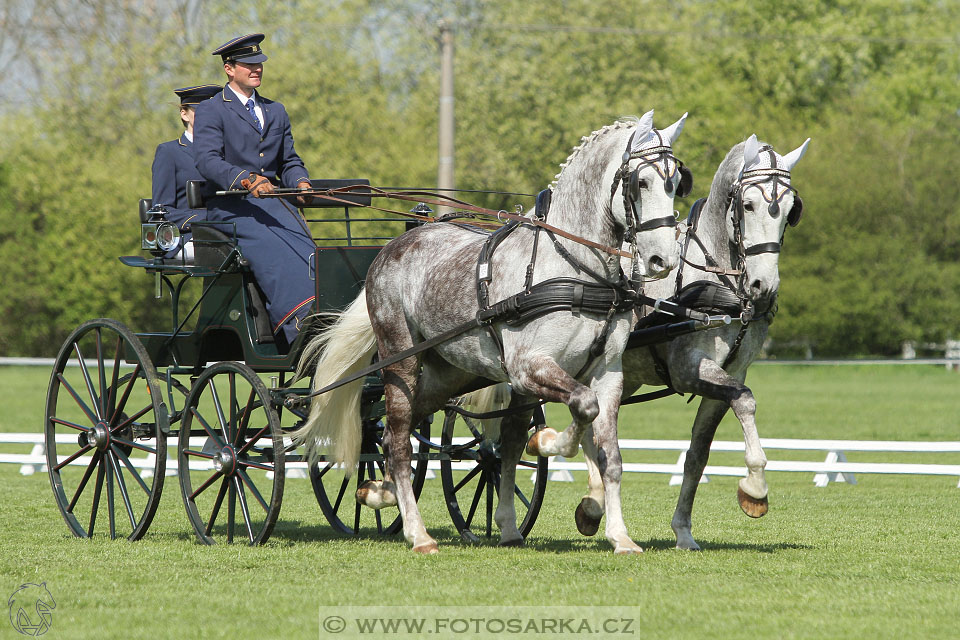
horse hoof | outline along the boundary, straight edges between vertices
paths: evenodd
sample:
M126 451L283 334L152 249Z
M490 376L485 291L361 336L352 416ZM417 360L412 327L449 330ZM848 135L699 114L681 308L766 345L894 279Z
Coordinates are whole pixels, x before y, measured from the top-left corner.
M367 506L371 493L376 493L376 483L371 480L367 480L358 487L356 491L356 501L362 505Z
M595 518L587 514L582 502L576 507L575 517L576 525L579 532L584 536L592 536L597 533L602 516Z
M527 454L532 456L539 457L540 455L540 448L539 437L541 432L537 431L529 439L525 449Z
M439 553L438 544L434 541L426 543L413 547L413 552L424 555L431 555Z
M633 546L620 546L616 547L614 551L615 555L638 555L643 553L643 549L639 546L634 544Z
M743 512L748 516L752 518L759 518L764 516L768 511L768 501L767 497L760 499L754 498L738 487L738 502Z
M524 538L520 537L515 539L505 540L499 542L497 547L510 548L516 548L523 547L525 542Z

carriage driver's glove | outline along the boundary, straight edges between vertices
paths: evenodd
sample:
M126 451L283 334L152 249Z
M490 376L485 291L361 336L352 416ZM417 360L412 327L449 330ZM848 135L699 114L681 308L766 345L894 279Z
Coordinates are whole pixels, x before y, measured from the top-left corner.
M313 196L309 195L296 195L296 201L299 206L305 206L311 204L313 201ZM297 186L300 190L312 190L312 185L309 180L304 180L299 182Z
M264 194L274 192L275 188L271 182L266 177L250 172L250 176L241 180L240 185L249 191L252 196L259 198Z

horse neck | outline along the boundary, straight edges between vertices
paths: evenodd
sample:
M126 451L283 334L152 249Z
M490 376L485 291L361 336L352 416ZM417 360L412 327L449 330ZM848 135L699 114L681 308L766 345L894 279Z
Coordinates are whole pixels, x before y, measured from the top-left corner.
M611 247L620 247L623 239L615 224L611 209L610 188L631 128L613 126L594 133L569 159L558 179L552 195L552 200L547 222L574 235ZM618 273L618 258L577 243L560 239L564 248L583 264L614 279Z
M733 182L731 159L728 157L718 170L707 198L702 208L697 226L696 236L721 267L728 268L736 268L726 225L728 192ZM696 242L690 241L688 245L687 259L700 264L705 264L702 250Z

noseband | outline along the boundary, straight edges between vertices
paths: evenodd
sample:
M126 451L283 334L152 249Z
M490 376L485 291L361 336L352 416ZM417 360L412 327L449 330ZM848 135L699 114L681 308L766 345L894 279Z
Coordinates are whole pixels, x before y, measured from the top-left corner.
M660 133L656 131L660 145L635 152L631 152L636 130L634 130L629 139L622 159L622 163L615 174L611 190L611 206L618 186L621 186L624 210L627 214L627 228L624 239L632 244L638 232L650 231L663 227L677 227L677 220L675 216L666 216L645 221L642 220L642 202L639 196L639 172L642 167L652 166L664 181L664 190L669 195L675 192L678 197L686 197L692 188L692 174L672 152L672 147L663 143ZM629 163L636 158L642 160L632 172ZM673 178L680 173L679 183L675 186ZM673 172L670 171L670 160L674 161Z

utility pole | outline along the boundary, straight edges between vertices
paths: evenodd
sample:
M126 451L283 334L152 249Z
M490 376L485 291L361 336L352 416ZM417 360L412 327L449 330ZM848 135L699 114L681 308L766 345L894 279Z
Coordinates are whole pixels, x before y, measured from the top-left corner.
M439 20L438 25L440 35L441 57L441 73L439 107L439 127L438 174L437 185L439 190L455 188L454 165L454 132L455 128L454 117L454 48L453 25L450 20ZM439 207L437 214L441 215L451 211L451 207ZM440 191L446 195L454 195L449 193Z

